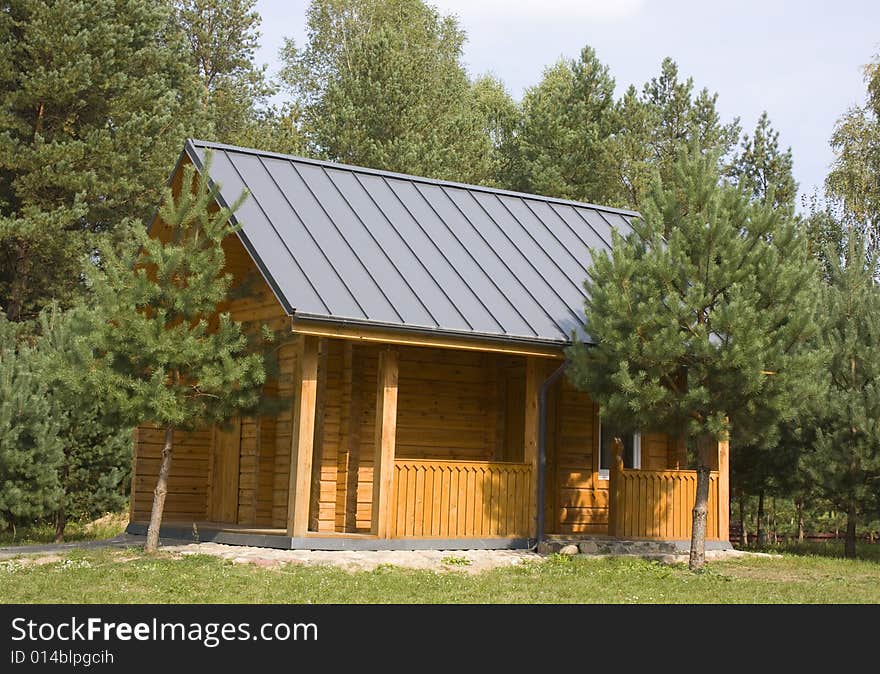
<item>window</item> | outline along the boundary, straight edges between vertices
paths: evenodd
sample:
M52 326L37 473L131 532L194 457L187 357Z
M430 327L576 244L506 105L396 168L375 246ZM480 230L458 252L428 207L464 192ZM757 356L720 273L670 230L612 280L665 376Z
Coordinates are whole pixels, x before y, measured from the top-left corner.
M621 437L624 446L623 459L625 468L641 468L641 438L640 433L622 433L609 426L600 423L599 479L608 479L611 460L611 446L615 437Z

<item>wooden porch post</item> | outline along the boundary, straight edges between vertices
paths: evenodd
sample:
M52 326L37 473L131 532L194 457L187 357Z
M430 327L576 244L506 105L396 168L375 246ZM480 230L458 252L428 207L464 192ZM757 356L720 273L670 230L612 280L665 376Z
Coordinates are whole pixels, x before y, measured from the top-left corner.
M287 525L287 536L303 536L308 531L312 464L313 459L318 377L318 337L301 335L294 373L293 391L295 396L291 434L290 468L289 475Z
M727 541L729 536L730 495L729 478L729 438L726 438L718 442L718 519L719 538L723 541Z
M539 506L537 502L538 479L539 443L539 397L543 371L543 360L529 355L526 359L525 388L524 443L524 462L529 464L531 478L530 499L529 538L537 537L537 510Z
M621 482L621 474L624 467L623 458L623 444L620 438L614 438L611 445L611 452L609 468L609 515L608 532L610 536L619 536L624 528L620 525L623 521L624 509L623 495L620 488Z
M395 347L388 346L379 353L377 377L377 386L373 480L371 531L380 538L390 538L390 510L392 503L396 434L398 390L398 353Z
M324 441L324 422L327 391L328 360L329 343L328 338L319 338L318 343L317 368L317 381L314 410L315 409L313 458L311 468L309 518L309 530L318 532L320 515L320 496Z

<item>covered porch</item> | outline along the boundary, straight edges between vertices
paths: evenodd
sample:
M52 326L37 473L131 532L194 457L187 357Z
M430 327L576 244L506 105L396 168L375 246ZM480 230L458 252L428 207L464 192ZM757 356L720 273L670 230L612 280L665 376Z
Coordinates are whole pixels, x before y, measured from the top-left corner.
M562 361L540 352L443 348L301 334L281 349L278 377L266 389L283 404L277 415L237 419L227 427L175 435L177 451L171 473L163 534L186 538L317 549L387 548L525 548L534 545L538 448L538 389L545 375ZM160 437L157 430L142 426L137 433L131 532L142 530L148 518Z
M296 539L326 538L326 545L363 545L373 547L528 547L535 537L536 474L538 457L538 391L545 369L555 361L534 355L370 343L305 335L300 338L300 363L294 381L300 385L295 397L286 525L286 536Z

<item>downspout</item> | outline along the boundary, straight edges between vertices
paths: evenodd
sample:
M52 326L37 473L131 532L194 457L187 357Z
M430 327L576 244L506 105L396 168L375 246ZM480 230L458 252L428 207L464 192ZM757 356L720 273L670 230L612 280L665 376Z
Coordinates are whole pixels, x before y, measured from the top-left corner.
M567 358L542 383L539 394L539 400L538 459L537 490L536 547L544 540L545 518L544 509L545 493L546 458L546 402L549 389L559 378L569 363Z

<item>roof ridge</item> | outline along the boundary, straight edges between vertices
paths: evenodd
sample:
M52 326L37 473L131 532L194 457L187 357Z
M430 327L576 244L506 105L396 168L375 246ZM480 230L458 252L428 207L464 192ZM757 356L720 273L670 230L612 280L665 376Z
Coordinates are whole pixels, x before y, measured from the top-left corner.
M329 168L341 169L359 173L401 179L419 183L437 185L540 201L557 204L579 207L631 217L642 217L639 212L631 210L554 197L485 186L431 178L426 177L323 160L319 160L306 157L232 145L190 138L185 142L192 146L288 160Z

